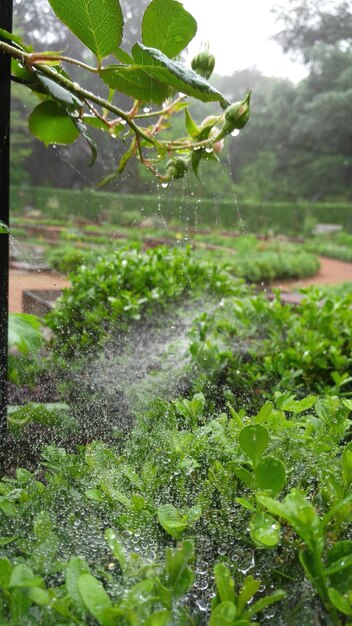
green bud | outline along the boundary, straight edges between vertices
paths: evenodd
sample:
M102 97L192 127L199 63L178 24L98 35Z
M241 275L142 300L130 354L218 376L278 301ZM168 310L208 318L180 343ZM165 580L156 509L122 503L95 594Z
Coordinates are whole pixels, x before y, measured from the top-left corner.
M232 127L230 131L231 132L236 129L242 129L248 121L250 113L250 98L251 92L248 92L247 97L243 101L235 103L231 105L225 110L224 114L226 122Z
M205 49L197 54L192 60L191 65L192 69L198 74L206 79L209 79L214 70L215 64L215 57L210 53L208 49Z
M227 108L224 113L224 124L220 132L215 139L215 141L218 141L235 130L237 129L241 129L245 126L248 121L250 114L250 100L251 92L248 92L247 96L243 101L234 103Z
M176 159L169 160L166 166L167 170L167 174L170 179L178 179L183 178L186 172L188 167L188 163L184 159L180 158L174 158Z

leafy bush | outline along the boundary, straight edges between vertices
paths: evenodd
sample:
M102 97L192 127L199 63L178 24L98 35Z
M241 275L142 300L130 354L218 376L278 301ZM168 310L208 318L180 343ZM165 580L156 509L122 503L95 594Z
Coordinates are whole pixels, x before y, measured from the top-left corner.
M62 248L58 247L50 250L47 257L50 265L52 267L62 274L68 274L77 272L82 265L92 264L92 254L90 251L71 248Z
M275 390L282 393L325 393L350 392L352 388L350 375L351 367L352 342L350 330L352 295L323 299L323 292L317 290L307 294L303 302L293 310L290 306L281 303L279 296L270 304L263 295L246 298L231 298L222 302L212 313L203 313L194 325L194 340L191 348L192 358L198 370L198 378L195 384L195 389L202 389L214 402L223 405L229 397L236 402L244 402L251 406L265 394L270 397Z
M320 255L339 260L348 262L352 262L352 248L342 245L338 243L334 242L315 241L309 241L304 244L306 250Z
M226 272L209 263L196 261L192 258L190 250L169 249L163 246L143 252L136 246L131 248L119 250L98 260L92 269L84 266L72 278L72 287L64 293L54 311L48 315L47 322L55 333L54 348L67 356L74 355L76 351L88 350L100 346L111 329L115 327L125 331L130 323L165 307L168 302L175 301L189 293L195 294L205 292L223 294L234 292L236 287Z
M312 276L319 270L319 261L315 256L303 252L291 253L277 253L270 251L264 251L259 253L254 253L250 255L244 255L234 261L232 271L235 275L254 283L267 282L279 279L297 279Z

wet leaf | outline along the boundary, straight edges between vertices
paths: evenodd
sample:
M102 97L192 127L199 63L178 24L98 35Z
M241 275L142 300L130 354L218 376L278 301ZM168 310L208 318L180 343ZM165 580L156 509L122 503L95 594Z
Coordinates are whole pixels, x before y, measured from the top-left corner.
M298 401L292 399L285 402L281 405L282 410L292 412L296 414L303 412L313 407L316 402L317 397L312 395Z
M175 0L152 0L145 10L142 23L142 40L144 45L149 47L156 48L169 57L174 57L183 51L196 34L197 28L197 23L190 13L185 10L181 3Z
M245 426L239 433L239 442L242 448L249 458L253 461L254 465L256 464L266 449L269 443L269 435L267 429L259 424Z
M29 128L32 133L46 145L55 144L69 144L74 143L79 136L79 132L63 106L53 101L45 101L40 104L34 109L29 118Z
M80 595L85 605L89 611L97 620L102 626L110 626L110 620L106 618L104 620L104 610L111 608L111 602L103 586L96 578L89 574L83 574L78 579L77 583Z
M278 543L280 536L280 525L271 515L261 512L257 512L252 518L250 522L250 533L251 537L255 543L262 547L273 547Z
M143 70L150 76L155 79L168 84L176 90L205 102L215 101L219 101L221 105L227 106L227 101L223 95L197 74L180 63L170 59L158 50L144 46L143 44L138 43L131 49L136 63L143 66Z
M261 458L255 469L255 474L257 482L259 488L265 490L270 490L275 494L279 493L285 485L286 479L286 472L285 467L281 460L273 456L266 456Z
M338 542L329 549L327 556L327 566L325 570L326 575L328 575L334 588L338 590L342 594L352 589L352 541L347 540Z
M169 504L165 504L160 506L157 511L158 520L160 524L168 534L170 534L172 537L179 538L182 533L187 527L188 524L186 515L181 515L178 511L173 505Z
M123 17L120 5L119 0L76 0L72 2L69 0L48 0L57 17L82 41L82 43L94 53L99 61L108 56L118 51L122 40L123 30Z
M235 603L235 595L234 582L231 576L229 568L223 563L218 563L214 569L215 581L218 595L221 603L227 602L231 603Z

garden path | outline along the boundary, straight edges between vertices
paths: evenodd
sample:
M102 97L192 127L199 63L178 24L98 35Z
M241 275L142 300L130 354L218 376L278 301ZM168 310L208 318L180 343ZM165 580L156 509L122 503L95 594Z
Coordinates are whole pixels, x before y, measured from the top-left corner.
M314 285L331 285L340 284L344 282L352 282L352 263L349 263L325 257L319 257L320 269L316 275L304 279L280 280L276 281L269 286L274 287L280 287L291 290Z

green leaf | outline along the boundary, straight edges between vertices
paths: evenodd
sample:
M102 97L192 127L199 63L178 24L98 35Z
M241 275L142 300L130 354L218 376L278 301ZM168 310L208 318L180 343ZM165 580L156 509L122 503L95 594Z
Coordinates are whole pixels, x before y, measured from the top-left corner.
M104 610L111 608L111 602L103 586L96 578L89 574L83 574L78 579L77 583L80 595L85 605L90 612L102 626L110 626L110 620L104 619Z
M95 163L97 156L97 148L96 144L94 140L90 134L85 124L81 119L77 111L70 113L70 115L73 122L80 134L87 142L91 151L91 160L89 164L91 167Z
M262 407L258 413L255 418L255 422L258 423L265 421L269 418L272 413L273 409L273 405L272 402L266 402Z
M119 561L122 571L126 566L126 556L122 544L117 540L116 534L114 530L110 528L105 530L104 535L106 541L115 559Z
M67 592L71 599L79 606L83 608L83 604L82 597L80 593L78 585L78 581L81 576L85 574L90 574L89 567L87 563L83 558L79 557L72 557L67 566L65 576L65 583Z
M316 550L318 546L321 551L324 541L322 524L312 505L299 490L292 489L282 503L264 495L257 495L257 501L271 513L287 520L296 532L306 543L310 549Z
M250 617L279 601L286 597L286 591L280 590L276 590L269 596L262 598L254 603L246 613L245 615Z
M167 626L171 623L171 619L172 615L170 611L166 610L162 610L155 613L154 613L148 617L146 623L145 621L145 626Z
M194 18L184 8L181 3L175 0L153 0L146 9L143 17L142 28L142 40L144 45L149 47L156 48L169 57L175 57L184 49L195 36L197 29L197 24Z
M352 482L352 441L345 446L342 455L342 474L344 482L348 487Z
M32 355L37 352L43 343L43 339L40 327L41 324L39 318L30 314L11 314L9 318L8 345L10 350L15 348L22 354L26 356Z
M169 97L170 93L169 85L150 76L145 70L133 65L126 66L116 65L111 65L100 71L100 75L105 83L111 88L127 95L133 98L146 102L152 102L160 104Z
M47 590L42 589L37 587L30 587L27 591L27 595L34 603L39 605L40 606L44 606L50 603L50 596Z
M38 71L36 75L45 92L51 96L55 99L74 109L83 107L83 102L73 93L63 87L57 83L52 79L44 75L39 72Z
M234 472L237 478L242 481L245 485L247 487L252 490L256 489L255 488L255 480L253 474L251 473L246 469L242 467L234 467Z
M81 40L83 44L93 52L97 58L99 62L105 57L118 52L122 40L123 32L123 17L119 1L117 0L76 0L73 2L70 0L49 0L50 5L60 20Z
M260 588L261 584L261 580L255 580L253 576L249 575L251 576L246 577L244 581L239 595L237 601L237 608L240 615L243 611L246 605L254 596Z
M33 572L27 565L23 564L19 564L14 567L12 572L9 584L9 587L12 588L18 587L23 588L32 587L36 586L41 587L43 586L43 580L39 577L35 577Z
M153 48L149 48L138 43L133 46L132 52L135 62L141 66L145 72L152 77L167 84L177 90L181 92L205 102L214 101L219 101L221 105L226 107L228 102L222 94L192 70L187 68L182 64L176 61L170 59L161 52Z
M131 141L131 145L121 158L117 168L113 173L107 176L98 183L97 187L101 187L106 185L112 182L125 168L129 160L131 159L135 152L135 140Z
M267 429L260 424L246 426L239 432L239 442L242 448L247 455L252 460L254 465L256 464L269 444L269 435Z
M194 559L194 551L193 544L189 541L185 541L180 548L174 551L170 549L167 549L166 554L166 572L168 576L168 585L172 590L172 595L177 597L181 596L187 592L193 584L194 580L194 575L189 565Z
M273 456L262 457L255 469L255 474L257 482L259 488L265 490L270 490L275 494L280 492L285 484L286 480L286 474L285 467L281 460Z
M342 613L345 615L352 616L352 606L348 599L346 598L335 589L331 587L328 591L329 598L334 607L338 609Z
M351 589L352 589L352 541L348 540L336 542L329 551L327 555L327 566L324 573L329 576L333 587L343 594Z
M296 414L303 412L313 407L317 399L316 396L311 395L299 401L291 400L285 401L281 407L282 410L292 412Z
M261 547L273 547L278 543L280 536L280 524L270 515L263 512L257 512L252 518L250 522L250 535L254 542Z
M9 234L9 228L5 223L0 220L0 234Z
M18 539L18 536L14 535L16 536L2 537L0 537L0 547L6 546L15 541Z
M187 527L188 524L186 515L181 515L178 511L173 505L169 504L165 504L160 506L157 511L157 516L160 524L168 534L177 539Z
M187 132L190 137L194 138L198 136L200 130L196 123L194 121L188 109L189 108L185 109L185 124Z
M7 588L9 585L11 576L12 568L10 561L6 558L0 558L0 586Z
M234 582L231 576L229 568L223 563L217 563L214 568L215 581L218 595L221 603L226 602L235 603L235 597Z
M212 610L211 615L209 621L209 626L232 626L235 624L236 612L236 607L233 603L226 601L219 604Z
M70 144L75 142L79 135L79 132L62 105L52 101L45 101L40 104L34 109L29 118L29 128L32 133L46 145L55 144Z

